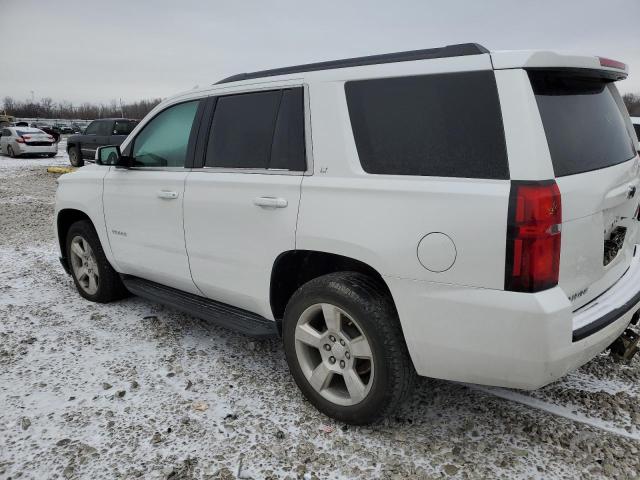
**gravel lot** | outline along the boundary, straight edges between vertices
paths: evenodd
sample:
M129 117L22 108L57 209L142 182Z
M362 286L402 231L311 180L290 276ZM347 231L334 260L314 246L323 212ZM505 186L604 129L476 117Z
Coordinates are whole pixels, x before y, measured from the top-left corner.
M333 423L304 401L291 379L278 341L255 341L135 297L107 305L90 304L75 293L72 282L59 265L51 227L57 175L46 173L46 165L68 163L62 152L55 159L0 160L0 478L81 478L222 479L305 478L419 479L438 478L638 478L640 470L640 359L625 367L602 355L561 381L531 394L422 379L413 397L394 418L373 428L355 428Z

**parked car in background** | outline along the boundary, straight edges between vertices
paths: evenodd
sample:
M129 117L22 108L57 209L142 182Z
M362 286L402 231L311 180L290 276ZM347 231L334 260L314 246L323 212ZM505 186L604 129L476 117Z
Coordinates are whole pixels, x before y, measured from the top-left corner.
M27 154L36 155L43 155L48 157L52 157L56 155L58 150L56 141L52 135L48 134L41 129L29 127L5 127L0 130L0 152L11 157L16 157Z
M96 149L101 146L110 145L120 145L137 124L137 120L122 118L112 118L108 119L102 119L91 122L84 131L84 133L70 136L67 140L67 149L69 156L70 162L73 166L78 167L84 165L84 160L94 160Z
M640 140L640 117L631 117L631 120L637 135Z

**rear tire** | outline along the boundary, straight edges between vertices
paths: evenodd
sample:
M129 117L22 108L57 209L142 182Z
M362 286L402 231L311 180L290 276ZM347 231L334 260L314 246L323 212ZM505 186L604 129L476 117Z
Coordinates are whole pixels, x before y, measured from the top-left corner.
M9 156L9 157L13 158L17 158L17 156L14 151L12 147L10 146L11 145L7 146L7 152Z
M80 295L93 302L106 303L123 298L128 294L119 275L110 264L105 255L98 236L92 224L87 220L83 220L73 223L67 232L66 243L66 252L73 280Z
M368 424L381 420L395 410L411 392L416 374L409 356L393 301L386 289L371 277L356 272L338 272L319 277L301 286L294 294L287 305L283 321L283 337L285 354L293 377L305 397L319 410L330 417L346 423L358 425Z
M77 167L81 167L84 165L84 161L79 147L75 146L69 149L68 152L70 163L72 166Z

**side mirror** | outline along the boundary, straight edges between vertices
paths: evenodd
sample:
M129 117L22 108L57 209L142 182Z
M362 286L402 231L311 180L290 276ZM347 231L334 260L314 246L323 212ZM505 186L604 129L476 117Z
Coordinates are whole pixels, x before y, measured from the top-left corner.
M128 169L131 165L130 157L121 155L120 146L103 146L97 148L95 159L97 165L114 166L118 168L123 168Z

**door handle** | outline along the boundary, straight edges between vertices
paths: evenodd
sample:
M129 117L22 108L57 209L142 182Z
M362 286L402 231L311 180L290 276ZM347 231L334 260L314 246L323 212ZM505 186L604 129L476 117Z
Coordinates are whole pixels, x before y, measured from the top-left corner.
M282 198L268 197L257 197L253 200L254 205L262 207L279 208L283 208L287 207L288 203L286 199Z
M162 190L157 192L157 196L160 198L165 199L177 199L179 195L178 193L179 192Z

